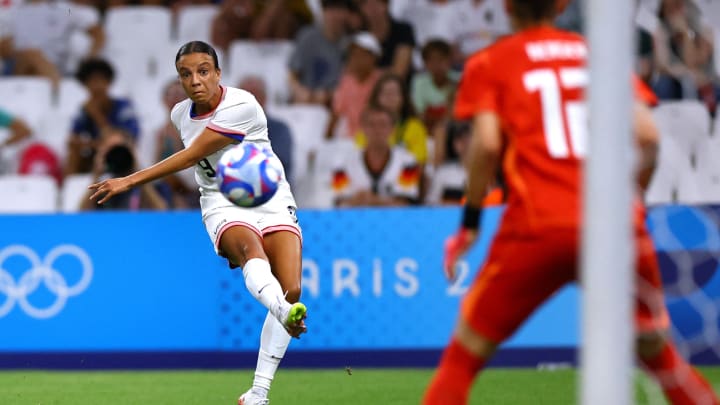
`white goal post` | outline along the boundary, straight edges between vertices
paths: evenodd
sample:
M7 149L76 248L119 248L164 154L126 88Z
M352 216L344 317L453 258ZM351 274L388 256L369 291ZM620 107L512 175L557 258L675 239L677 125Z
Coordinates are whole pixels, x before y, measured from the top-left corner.
M581 372L580 403L584 405L628 405L633 403L633 299L633 246L631 240L632 156L631 117L632 99L631 77L634 45L632 17L636 2L629 0L585 0L586 34L590 48L589 68L590 80L588 99L590 128L589 149L584 177L584 203L581 270L582 297Z

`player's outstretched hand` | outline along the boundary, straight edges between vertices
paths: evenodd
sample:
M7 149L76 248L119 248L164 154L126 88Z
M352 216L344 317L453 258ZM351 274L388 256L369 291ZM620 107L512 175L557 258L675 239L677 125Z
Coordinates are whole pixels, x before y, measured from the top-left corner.
M455 265L458 259L467 253L467 252L475 242L478 236L478 231L464 228L462 228L454 235L452 235L446 239L444 253L443 268L446 276L451 282L456 278L455 270Z
M115 195L123 193L131 189L130 181L125 177L121 178L116 178L105 180L91 185L87 188L96 192L90 196L90 200L98 200L97 204L103 204Z

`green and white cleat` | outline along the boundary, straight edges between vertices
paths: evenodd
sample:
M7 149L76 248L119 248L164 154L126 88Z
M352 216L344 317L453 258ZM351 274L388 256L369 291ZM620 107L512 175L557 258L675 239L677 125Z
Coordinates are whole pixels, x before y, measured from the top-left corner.
M304 321L306 317L307 309L305 305L300 302L298 302L291 305L284 319L283 325L291 337L299 338L301 334L307 331Z

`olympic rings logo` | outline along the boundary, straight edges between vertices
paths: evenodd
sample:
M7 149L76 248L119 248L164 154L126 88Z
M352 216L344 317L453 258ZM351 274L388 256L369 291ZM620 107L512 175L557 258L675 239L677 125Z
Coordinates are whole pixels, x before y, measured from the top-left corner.
M16 303L28 315L33 318L44 319L50 318L58 314L64 307L69 297L76 296L83 292L90 284L93 274L93 267L90 258L86 252L76 245L65 244L54 247L42 261L35 251L24 245L12 245L0 250L0 299L5 296L4 302L0 301L0 318L6 316L13 308ZM55 261L62 256L73 256L79 261L82 267L82 276L74 285L68 286L67 282L61 273L54 266ZM31 263L31 268L24 272L16 283L11 273L4 267L6 260L14 256L20 256L25 258ZM49 306L41 308L34 305L29 301L29 296L38 289L42 284L56 297Z

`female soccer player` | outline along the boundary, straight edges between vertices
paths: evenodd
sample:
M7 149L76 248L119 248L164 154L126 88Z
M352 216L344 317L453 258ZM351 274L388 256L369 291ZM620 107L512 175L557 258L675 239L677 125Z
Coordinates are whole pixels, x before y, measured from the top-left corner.
M296 204L284 174L275 196L265 204L254 208L241 208L230 203L219 191L215 181L217 161L225 151L242 141L261 144L265 149L270 148L265 114L253 96L244 90L220 85L221 73L216 52L210 45L199 41L192 41L182 46L176 55L175 65L185 92L189 98L175 105L171 112L171 120L178 130L185 147L162 161L125 177L106 180L89 186L95 192L90 198L101 204L120 193L195 165L195 177L201 192L200 202L203 221L218 254L228 259L231 268L242 267L247 290L269 310L262 329L258 361L252 388L239 398L239 405L266 404L270 384L292 336L297 337L306 331L304 320L307 308L298 301L301 290L301 233L295 214Z

